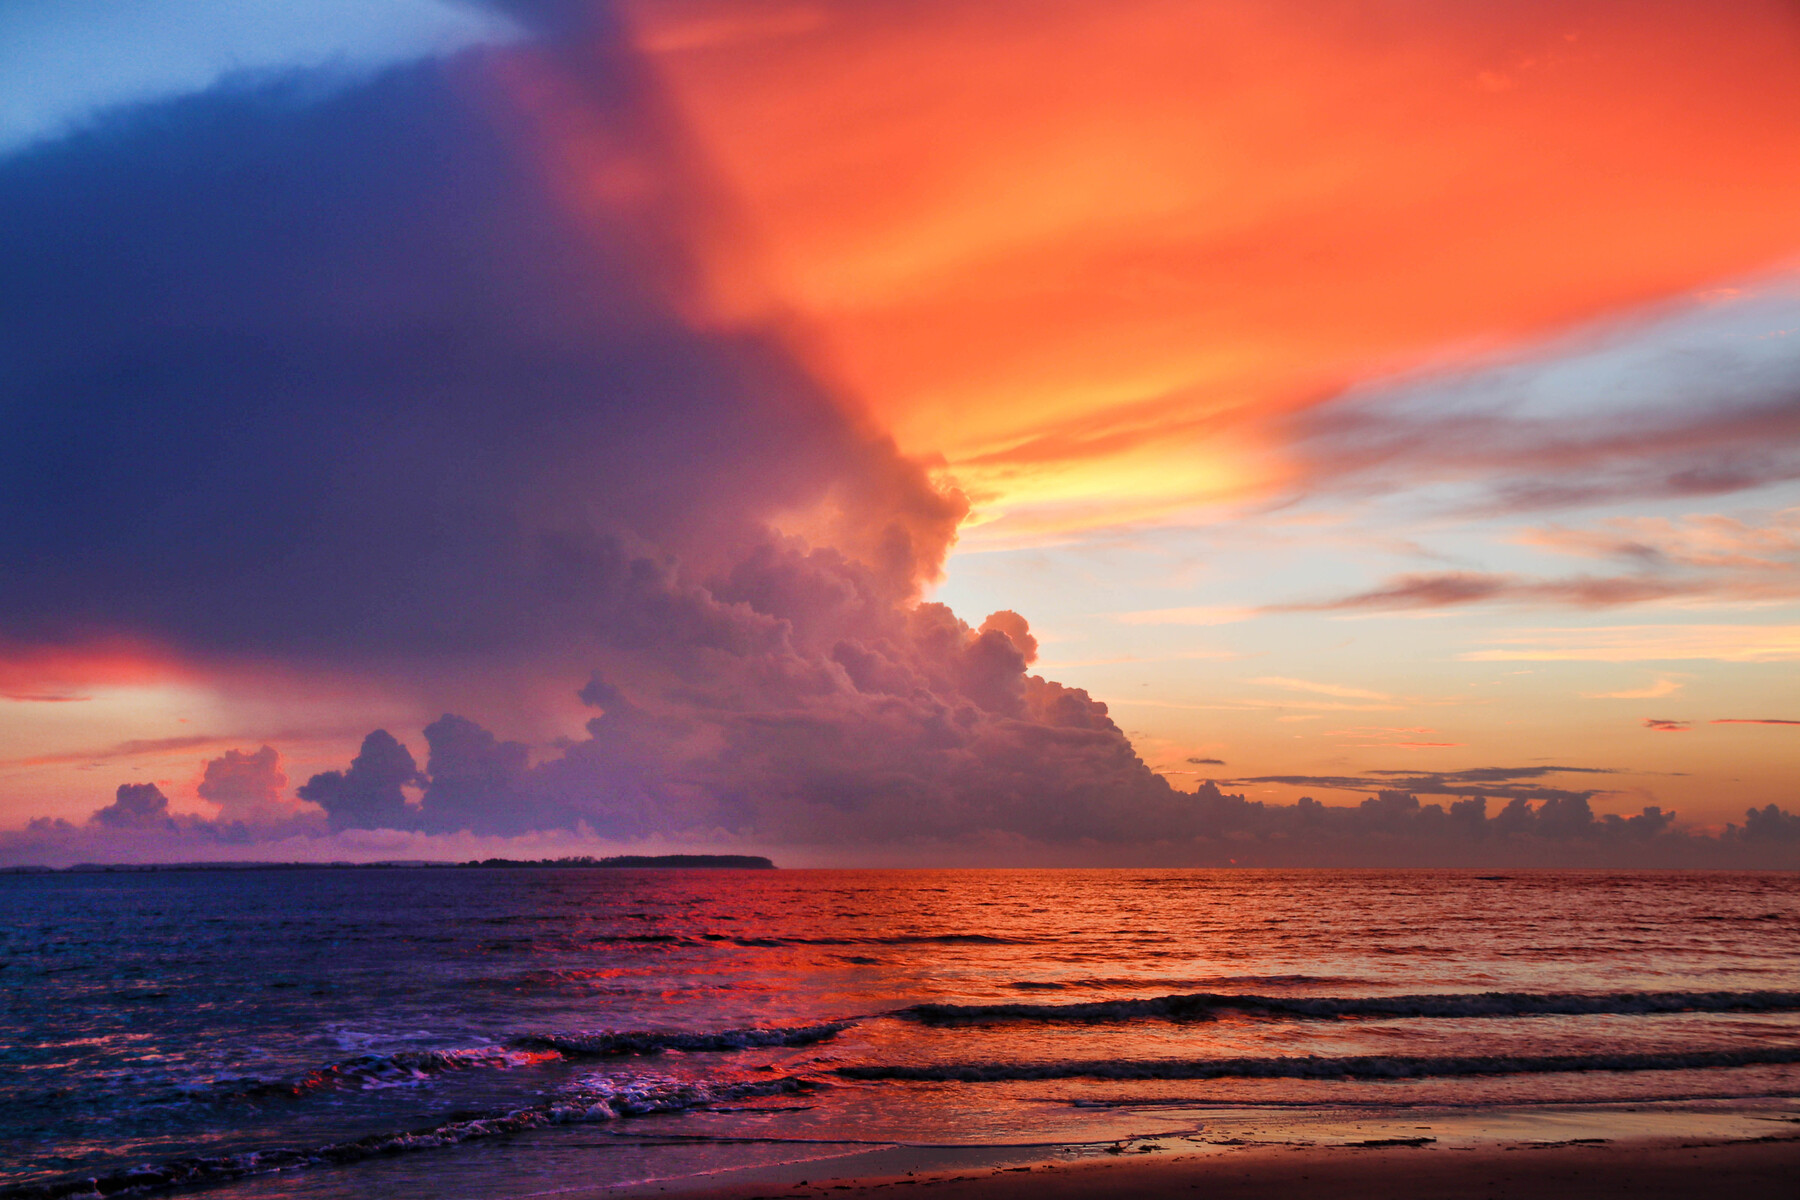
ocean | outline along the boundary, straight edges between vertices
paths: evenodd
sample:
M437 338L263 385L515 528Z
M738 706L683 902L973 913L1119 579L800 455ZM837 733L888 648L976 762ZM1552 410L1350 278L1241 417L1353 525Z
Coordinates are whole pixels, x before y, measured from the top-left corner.
M1142 870L776 871L387 868L0 875L0 1197L41 1197L202 1187L231 1196L497 1197L679 1187L751 1170L781 1179L916 1161L1137 1152L1273 1138L1399 1141L1524 1131L1532 1136L1792 1121L1800 1109L1800 878L1793 874Z

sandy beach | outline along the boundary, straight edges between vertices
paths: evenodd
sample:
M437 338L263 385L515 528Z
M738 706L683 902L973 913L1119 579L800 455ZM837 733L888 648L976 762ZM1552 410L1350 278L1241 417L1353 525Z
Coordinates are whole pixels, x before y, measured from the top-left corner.
M1432 1146L1247 1146L1205 1153L1143 1154L1107 1159L868 1179L823 1177L781 1187L743 1185L680 1194L692 1200L771 1200L775 1197L852 1196L900 1197L927 1193L936 1200L1084 1200L1103 1197L1188 1197L1198 1192L1214 1200L1260 1200L1320 1193L1338 1200L1382 1200L1393 1197L1553 1200L1560 1197L1677 1200L1724 1195L1736 1200L1792 1200L1800 1186L1800 1133L1748 1141L1563 1143L1447 1148Z

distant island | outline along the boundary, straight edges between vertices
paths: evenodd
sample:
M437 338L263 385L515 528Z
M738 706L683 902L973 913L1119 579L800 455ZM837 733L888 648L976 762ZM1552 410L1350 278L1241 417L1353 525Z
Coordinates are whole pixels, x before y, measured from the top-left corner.
M705 869L774 870L776 865L767 857L746 855L676 854L668 855L625 855L608 857L574 856L554 859L522 860L495 858L457 862L422 860L388 860L362 863L344 862L284 862L232 861L141 864L113 864L83 863L61 868L42 866L20 866L0 867L0 874L117 873L192 871L427 869L499 868L504 869Z

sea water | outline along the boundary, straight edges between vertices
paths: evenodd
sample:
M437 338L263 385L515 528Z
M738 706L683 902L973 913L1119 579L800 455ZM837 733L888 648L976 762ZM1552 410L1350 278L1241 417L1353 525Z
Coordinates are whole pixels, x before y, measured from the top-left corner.
M1792 874L1263 871L772 871L392 868L0 875L0 1195L52 1196L205 1186L256 1195L497 1196L700 1179L744 1164L806 1164L882 1147L1120 1148L1127 1138L1190 1137L1235 1111L1288 1122L1390 1118L1415 1129L1463 1112L1791 1112L1800 1093L1800 878Z

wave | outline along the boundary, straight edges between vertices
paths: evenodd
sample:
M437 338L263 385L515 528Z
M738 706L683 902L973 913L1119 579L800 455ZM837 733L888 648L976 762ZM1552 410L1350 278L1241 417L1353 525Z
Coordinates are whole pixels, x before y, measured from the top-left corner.
M367 1053L281 1080L227 1079L184 1091L180 1099L208 1101L297 1097L324 1090L365 1090L414 1085L439 1074L474 1069L510 1069L569 1059L650 1056L668 1051L721 1052L817 1044L832 1039L855 1021L840 1021L799 1027L737 1029L697 1033L650 1031L590 1031L534 1033L517 1036L506 1044L442 1050L405 1050L385 1054Z
M1278 1057L1190 1060L1065 1060L1039 1063L895 1064L848 1065L834 1068L834 1073L850 1079L979 1083L1080 1078L1124 1080L1170 1080L1259 1078L1379 1080L1606 1071L1691 1070L1800 1063L1800 1046L1659 1053L1606 1053L1555 1055Z
M550 1100L508 1111L455 1120L423 1129L378 1134L310 1149L275 1148L231 1155L184 1157L110 1173L0 1187L0 1200L61 1200L65 1197L118 1194L212 1184L257 1175L321 1166L347 1164L379 1156L457 1145L474 1140L554 1125L590 1123L697 1108L716 1103L812 1090L820 1085L792 1078L719 1085L681 1081L655 1076L622 1079L591 1074L564 1089Z
M670 1050L689 1052L727 1051L816 1044L833 1038L856 1022L848 1020L799 1027L777 1028L751 1028L704 1033L659 1032L651 1031L616 1032L606 1031L532 1034L513 1039L511 1045L522 1049L551 1051L568 1058L658 1054Z
M1118 977L1093 977L1065 980L1023 980L1010 982L1005 985L1008 989L1023 991L1052 991L1096 989L1143 990L1158 987L1179 987L1194 988L1223 985L1252 986L1314 986L1326 984L1364 983L1368 981L1356 977L1295 974L1270 975L1228 975L1191 979L1168 978Z
M1562 1015L1639 1015L1688 1012L1800 1012L1800 991L1722 992L1644 992L1607 994L1486 992L1363 997L1288 997L1242 994L1198 993L1062 1004L1007 1003L975 1005L924 1003L897 1010L893 1015L932 1025L1010 1021L1101 1023L1158 1018L1170 1020L1208 1020L1223 1011L1308 1018L1384 1017L1395 1018L1483 1018Z
M365 1090L415 1084L439 1073L479 1068L510 1068L527 1066L561 1057L556 1053L525 1047L486 1046L456 1049L396 1051L388 1054L368 1053L315 1069L299 1076L282 1080L221 1080L206 1087L204 1099L297 1097L320 1090L341 1089Z

